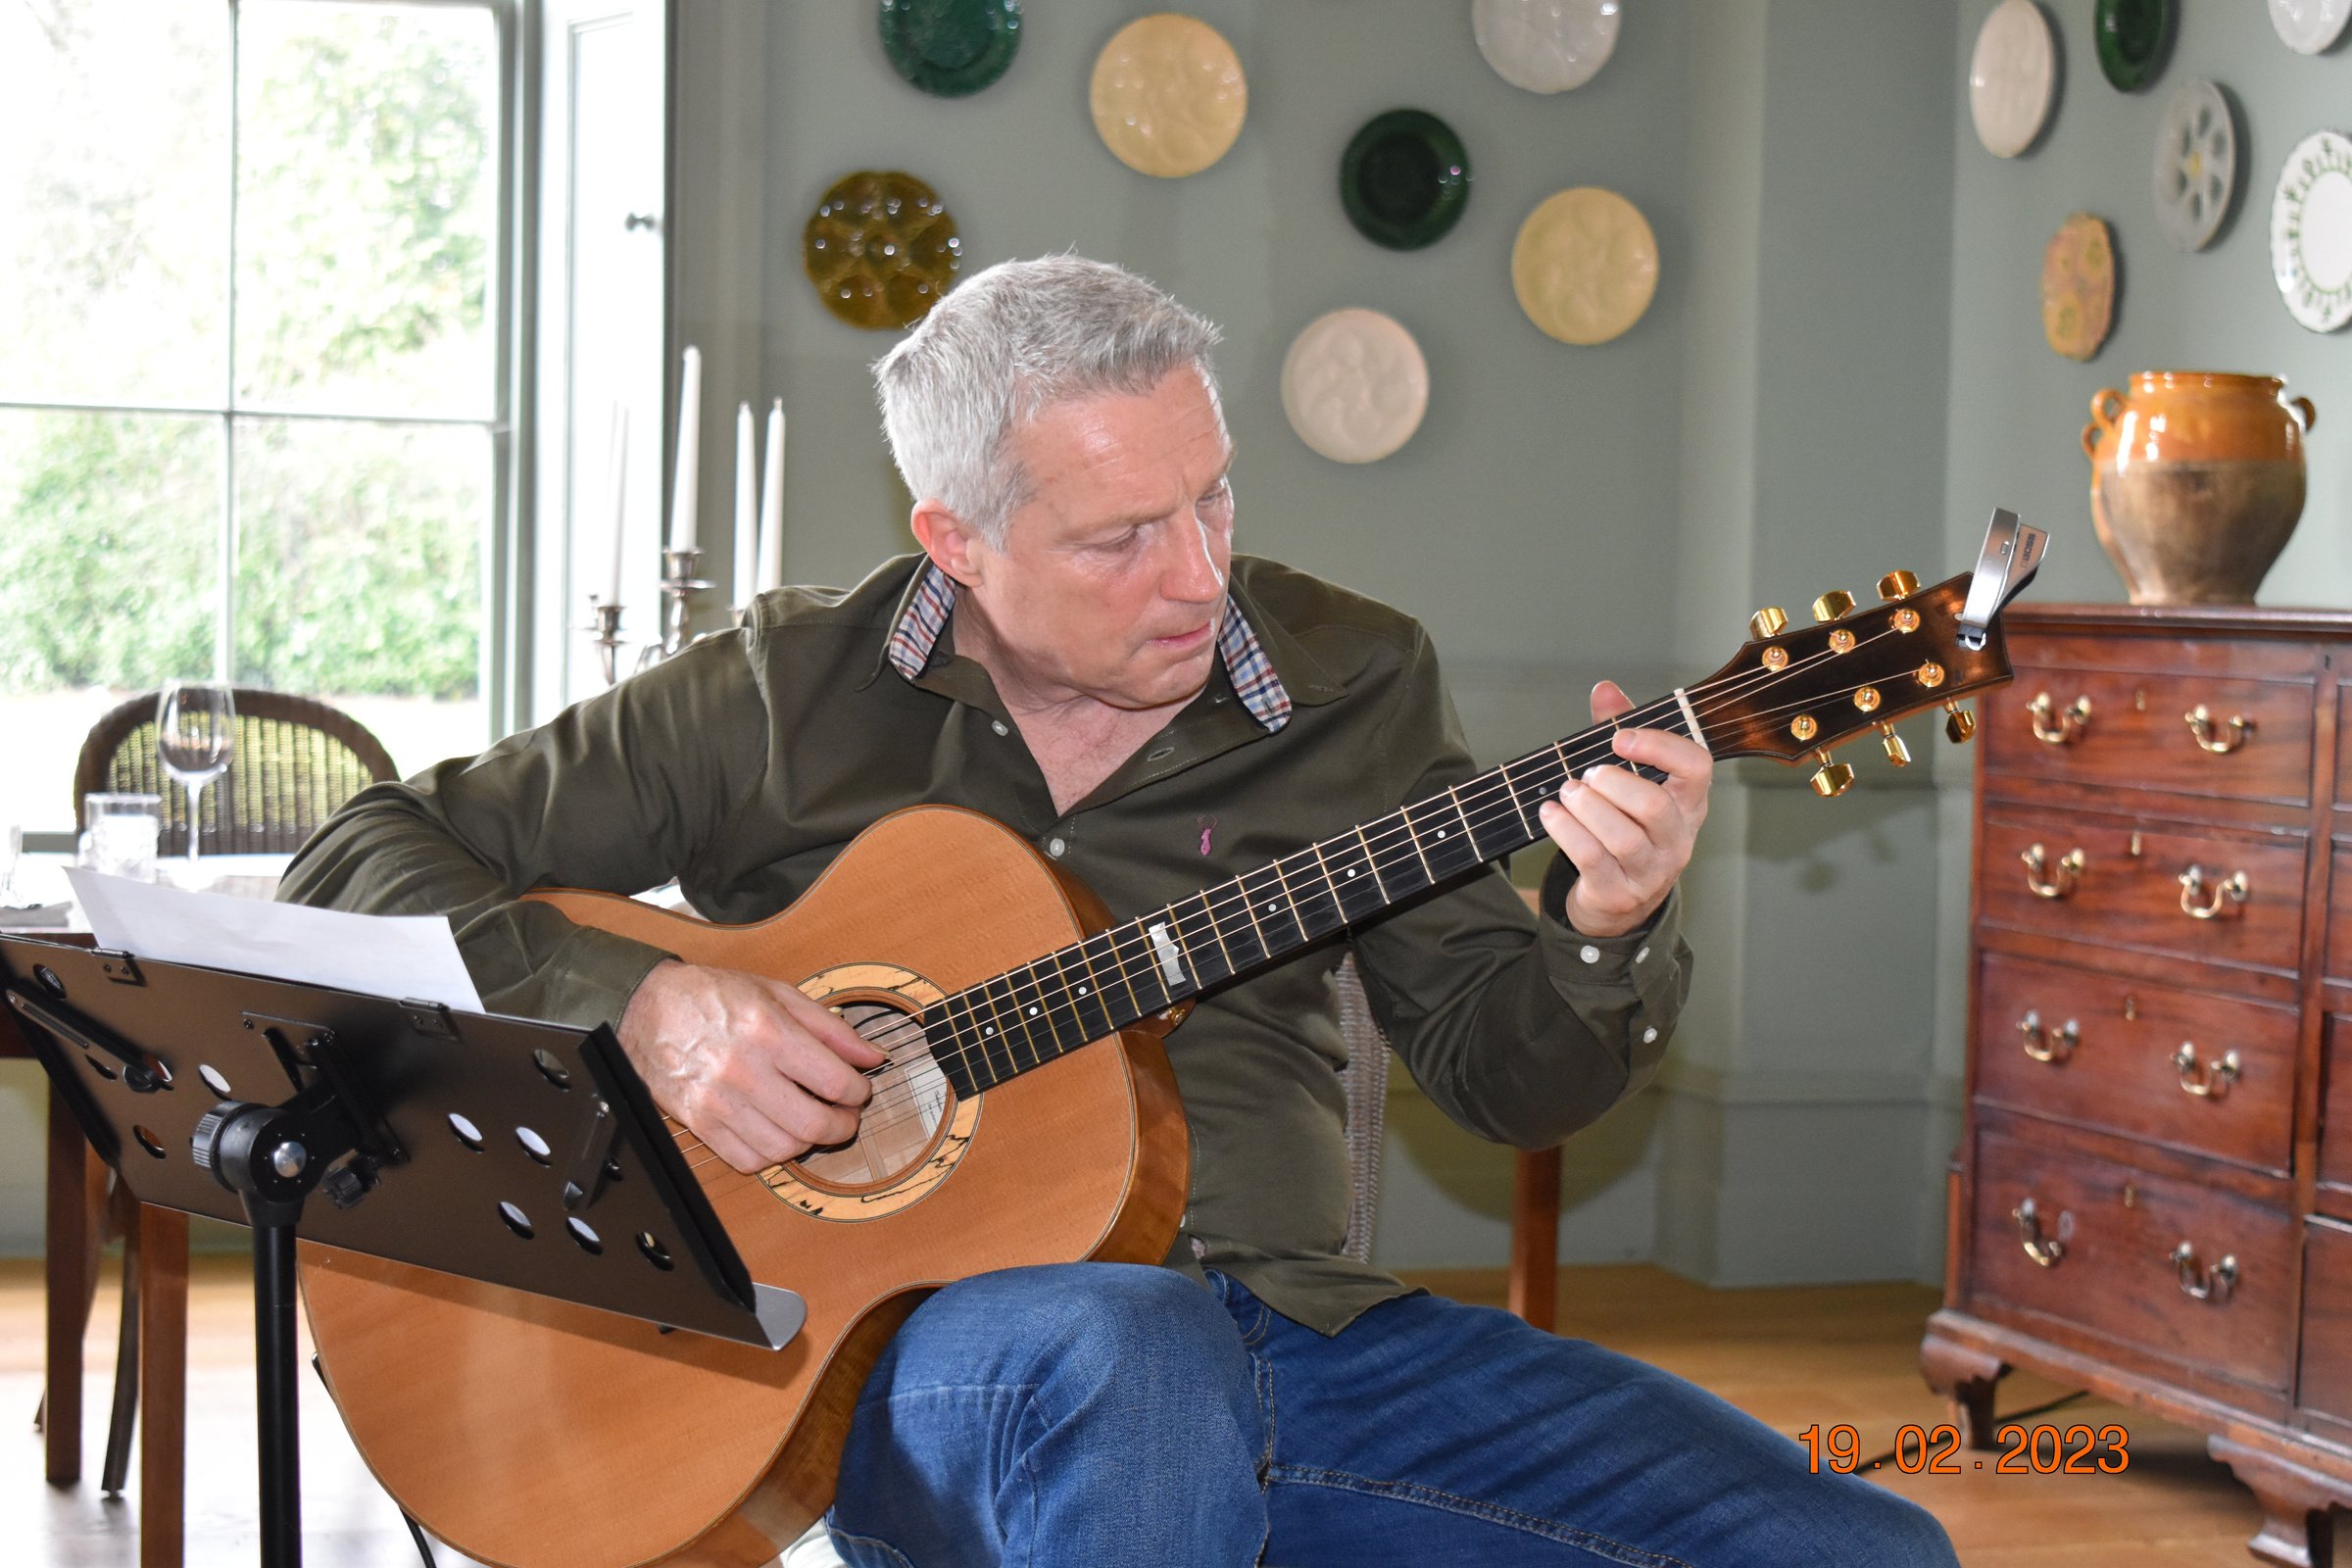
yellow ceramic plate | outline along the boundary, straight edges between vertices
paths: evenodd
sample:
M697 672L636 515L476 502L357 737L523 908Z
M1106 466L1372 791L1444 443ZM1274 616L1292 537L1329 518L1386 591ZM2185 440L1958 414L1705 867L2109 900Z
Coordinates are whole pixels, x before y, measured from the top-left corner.
M1584 346L1606 342L1624 333L1642 317L1655 291L1659 259L1653 232L1637 207L1619 194L1596 186L1561 190L1539 205L1522 224L1512 254L1512 280L1521 308L1538 327L1559 340Z
M1097 59L1089 100L1096 128L1110 152L1136 171L1164 178L1195 174L1216 163L1237 139L1247 111L1247 84L1237 54L1219 32L1197 19L1173 12L1140 18L1118 31Z
M2042 316L2046 341L2055 353L2082 362L2093 358L2112 326L2115 284L2115 255L2111 229L2102 219L2077 212L2064 222L2046 245L2041 281Z

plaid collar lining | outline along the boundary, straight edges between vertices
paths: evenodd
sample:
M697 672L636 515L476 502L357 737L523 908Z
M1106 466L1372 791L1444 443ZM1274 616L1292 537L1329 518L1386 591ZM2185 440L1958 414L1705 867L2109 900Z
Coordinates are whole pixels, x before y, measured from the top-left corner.
M1229 592L1219 634L1219 648L1228 675L1242 703L1266 732L1277 732L1288 723L1294 706L1258 638ZM887 652L891 665L911 682L927 667L956 601L956 585L934 564L926 562L906 610L890 633Z

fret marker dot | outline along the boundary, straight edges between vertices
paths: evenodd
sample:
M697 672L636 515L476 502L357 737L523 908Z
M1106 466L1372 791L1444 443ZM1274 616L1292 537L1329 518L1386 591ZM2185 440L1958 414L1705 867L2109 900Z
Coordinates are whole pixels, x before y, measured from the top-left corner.
M1077 987L1077 995L1082 996L1088 995L1089 987L1083 984Z
M1348 870L1347 874L1348 878L1352 878L1357 874L1357 870L1351 867Z
M1037 1016L1040 1010L1039 1007L1033 1004L1028 1009L1029 1016Z
M984 1036L993 1036L996 1031L994 1025L984 1026L983 1032Z
M1441 829L1436 831L1435 837L1442 840L1446 834L1446 830Z

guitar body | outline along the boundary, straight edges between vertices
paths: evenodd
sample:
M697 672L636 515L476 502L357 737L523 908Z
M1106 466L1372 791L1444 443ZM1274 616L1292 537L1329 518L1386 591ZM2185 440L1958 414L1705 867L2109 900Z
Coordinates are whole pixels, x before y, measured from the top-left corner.
M747 1177L675 1131L753 1279L800 1292L808 1311L803 1332L777 1352L684 1333L415 1267L305 1244L300 1264L305 1302L326 1380L363 1457L393 1496L428 1530L482 1562L523 1568L617 1568L650 1563L747 1568L770 1562L828 1506L856 1396L893 1332L933 1288L982 1271L1085 1258L1158 1263L1175 1236L1190 1183L1188 1131L1159 1038L1139 1026L958 1102L937 1078L881 1079L858 1144ZM800 902L771 919L740 927L709 924L608 894L536 893L577 922L647 941L690 960L784 979L855 1016L867 1005L917 1014L934 1000L1074 941L1104 923L1100 903L1007 829L974 812L929 806L895 813L857 838ZM910 1090L929 1084L928 1114L906 1115Z

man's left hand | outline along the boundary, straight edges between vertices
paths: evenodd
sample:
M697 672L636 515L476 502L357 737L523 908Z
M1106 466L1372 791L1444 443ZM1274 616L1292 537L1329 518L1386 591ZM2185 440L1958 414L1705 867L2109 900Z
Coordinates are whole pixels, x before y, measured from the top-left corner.
M1665 730L1622 728L1613 737L1613 751L1628 762L1645 764L1667 775L1663 784L1644 779L1625 767L1602 763L1568 781L1557 801L1544 801L1539 812L1547 834L1580 871L1565 901L1568 922L1583 935L1607 938L1633 930L1654 914L1690 859L1697 831L1706 817L1713 758L1705 747L1683 735ZM1631 710L1635 705L1613 681L1595 685L1590 698L1595 723L1607 722Z

